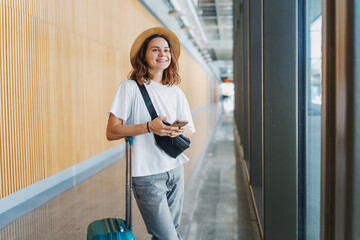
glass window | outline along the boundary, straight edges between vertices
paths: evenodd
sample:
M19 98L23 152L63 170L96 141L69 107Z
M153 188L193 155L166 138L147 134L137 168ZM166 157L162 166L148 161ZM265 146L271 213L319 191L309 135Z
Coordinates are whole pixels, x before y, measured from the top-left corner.
M304 217L305 233L303 235L307 240L320 239L320 191L321 169L321 67L322 45L322 29L321 6L321 0L306 0L305 17L305 84L305 131L305 150L306 152L304 156L305 160L305 195L304 199L305 203L305 219Z

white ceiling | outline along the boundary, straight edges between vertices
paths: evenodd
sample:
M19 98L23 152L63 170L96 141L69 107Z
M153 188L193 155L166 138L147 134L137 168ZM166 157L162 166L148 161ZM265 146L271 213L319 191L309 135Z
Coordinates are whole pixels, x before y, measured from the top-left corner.
M163 24L176 32L180 37L182 44L199 51L195 56L197 59L202 58L202 62L208 66L211 70L217 78L231 78L233 75L233 4L232 0L140 0ZM167 14L174 11L182 13L184 16L174 16ZM183 27L189 27L191 30L187 30ZM163 8L161 12L158 8Z
M209 53L213 64L213 66L219 68L220 77L231 77L233 73L233 4L232 0L164 0L172 10L185 12L184 16L179 18L179 24L186 25L192 29L188 34L196 39L196 44L200 46L200 48L204 54Z

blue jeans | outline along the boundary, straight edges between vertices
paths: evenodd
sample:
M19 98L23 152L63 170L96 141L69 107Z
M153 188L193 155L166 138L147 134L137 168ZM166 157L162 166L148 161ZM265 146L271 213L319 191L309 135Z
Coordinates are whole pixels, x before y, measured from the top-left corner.
M177 231L177 229L180 223L183 201L184 189L184 172L182 164L181 166L167 172L143 177L133 177L133 184L134 194L140 211L143 218L149 234L151 234L153 240L177 240L182 238Z

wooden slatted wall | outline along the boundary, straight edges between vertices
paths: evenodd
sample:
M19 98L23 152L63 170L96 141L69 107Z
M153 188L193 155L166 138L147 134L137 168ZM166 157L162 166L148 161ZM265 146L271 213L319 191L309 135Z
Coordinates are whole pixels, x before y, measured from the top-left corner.
M1 95L0 114L0 199L34 183L52 175L115 146L118 142L107 142L105 136L105 131L107 120L107 112L120 81L125 79L130 69L129 50L132 42L140 32L147 28L160 25L138 1L98 0L77 0L71 1L43 0L0 0L0 91ZM202 92L209 88L208 74L183 50L181 54L182 62L186 62L186 67L182 69L183 81L181 85L193 110L209 102L208 93ZM198 87L199 82L204 89Z

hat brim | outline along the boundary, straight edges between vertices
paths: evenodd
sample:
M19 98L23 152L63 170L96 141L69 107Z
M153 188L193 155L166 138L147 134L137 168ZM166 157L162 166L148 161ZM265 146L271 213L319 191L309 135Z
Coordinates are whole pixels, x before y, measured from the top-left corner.
M135 68L136 64L136 58L138 54L141 47L146 39L154 35L161 35L166 37L170 43L171 46L176 59L179 59L180 53L180 44L179 40L175 34L170 30L166 28L162 27L155 27L144 31L136 38L131 48L130 53L130 59L132 67Z

